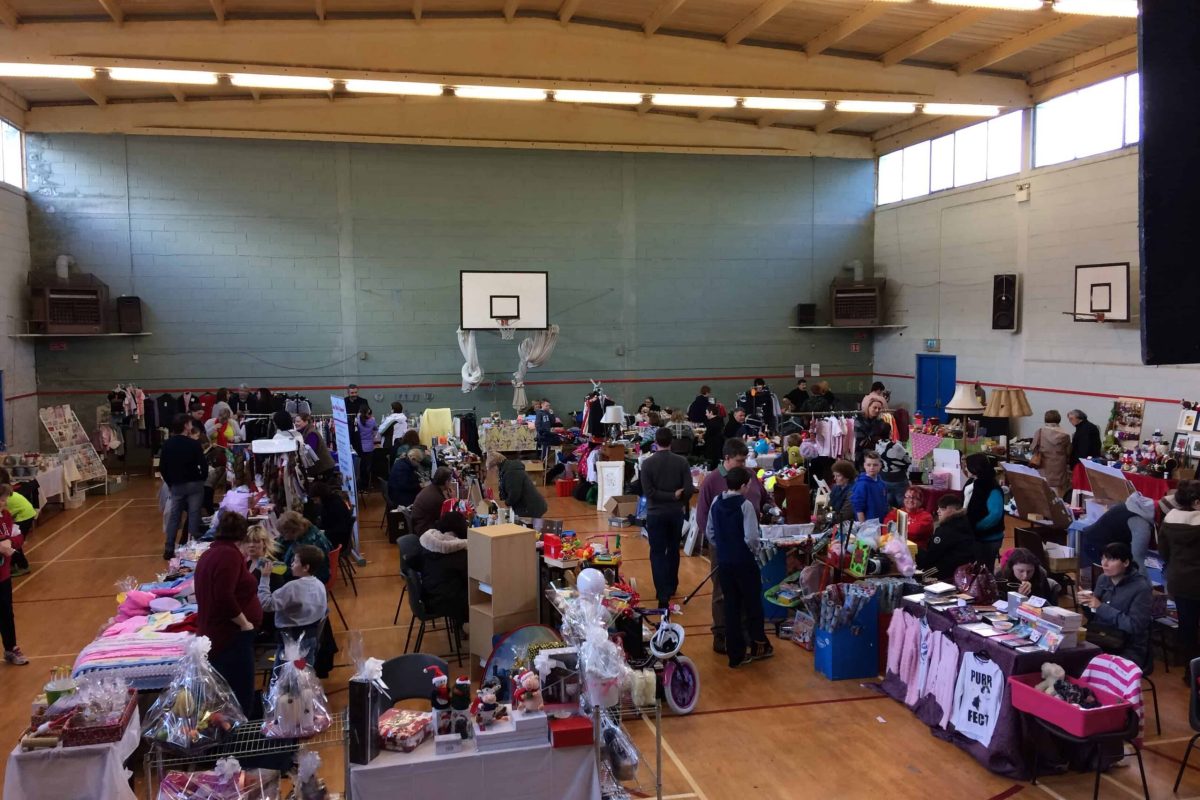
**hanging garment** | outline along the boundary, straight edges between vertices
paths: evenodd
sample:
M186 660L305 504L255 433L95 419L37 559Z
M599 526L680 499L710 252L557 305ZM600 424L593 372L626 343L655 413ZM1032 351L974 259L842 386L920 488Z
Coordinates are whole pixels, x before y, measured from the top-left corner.
M439 436L450 436L453 430L451 410L447 408L439 409L426 409L422 415L418 433L422 444L428 449L432 450L432 444Z
M953 640L941 632L935 632L931 638L931 653L928 670L922 690L922 696L931 697L939 706L941 713L937 724L944 729L949 719L954 696L958 671L959 649Z
M181 413L181 402L179 398L169 393L163 393L155 399L156 412L160 427L169 427L172 420L176 414Z
M980 653L968 653L963 657L956 683L951 723L957 732L980 743L985 747L989 746L995 727L1005 692L1004 674L991 659Z
M1139 735L1135 743L1141 746L1141 738L1144 733L1144 711L1141 685L1143 672L1133 661L1110 654L1101 654L1092 659L1081 675L1081 679L1093 687L1110 693L1130 703L1136 711L1139 721Z
M931 651L931 631L926 618L922 618L917 624L916 651L916 671L912 681L907 682L907 690L905 696L905 703L911 708L915 706L917 701L922 695L929 666Z
M204 413L202 420L206 422L212 417L212 411L216 401L216 395L210 392L205 393L200 395L198 399L203 407Z

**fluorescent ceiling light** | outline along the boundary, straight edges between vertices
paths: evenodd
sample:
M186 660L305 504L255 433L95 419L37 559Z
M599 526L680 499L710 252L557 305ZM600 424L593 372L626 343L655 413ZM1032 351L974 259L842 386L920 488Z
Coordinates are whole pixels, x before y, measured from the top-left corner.
M1053 6L1054 10L1059 13L1117 17L1136 18L1138 14L1137 0L1056 0Z
M546 99L546 90L537 88L465 85L467 86L454 86L454 94L459 97L475 99L539 101Z
M936 4L958 6L965 6L1005 10L1034 11L1042 9L1044 5L1043 0L931 0Z
M329 78L305 76L253 74L237 73L230 73L230 82L235 86L251 88L280 89L319 91L325 92L333 90L333 81Z
M588 103L626 105L638 105L643 101L643 97L640 93L630 92L580 90L562 89L564 90L555 90L554 97L555 101L570 103Z
M913 114L916 108L915 104L910 102L884 101L854 100L839 100L836 104L836 110L840 112L859 113L906 114Z
M345 81L345 89L350 92L363 93L406 95L437 96L443 94L443 88L440 84L412 82L369 80L354 79Z
M820 100L776 97L745 97L742 103L744 108L752 109L773 110L811 111L819 111L824 110L826 103Z
M651 99L653 104L666 106L715 108L734 108L737 103L737 98L733 96L724 96L681 94L654 94Z
M218 83L218 77L216 73L199 71L182 70L113 67L108 69L108 75L112 80L162 83L196 85L212 85Z
M90 79L95 77L94 68L89 66L18 63L0 63L0 76L7 77L52 78L77 79Z
M1000 113L1000 107L991 105L956 104L950 103L925 103L922 110L925 114L945 116L994 117Z

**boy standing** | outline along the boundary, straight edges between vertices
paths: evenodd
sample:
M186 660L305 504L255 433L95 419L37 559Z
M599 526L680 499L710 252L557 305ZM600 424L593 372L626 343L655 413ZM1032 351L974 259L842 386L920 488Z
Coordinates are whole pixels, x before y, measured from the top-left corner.
M709 510L705 534L714 548L719 582L724 595L725 619L732 622L726 628L726 645L730 668L737 668L754 659L770 658L774 650L764 634L764 622L761 597L761 582L755 555L759 541L759 529L756 512L748 498L752 477L745 467L733 467L726 475L726 490L714 500ZM742 619L751 639L748 656L742 626L736 623Z
M292 575L296 578L273 592L270 588L271 570L264 569L258 590L259 598L263 611L273 611L275 615L275 626L280 636L285 633L297 638L303 633L302 651L309 664L315 664L321 624L327 616L328 610L325 586L312 574L326 564L326 555L319 547L305 544L295 547L290 565Z
M879 476L882 466L881 456L876 452L868 451L864 456L864 471L858 477L851 494L851 503L858 522L870 520L880 521L887 514L888 508L885 486Z

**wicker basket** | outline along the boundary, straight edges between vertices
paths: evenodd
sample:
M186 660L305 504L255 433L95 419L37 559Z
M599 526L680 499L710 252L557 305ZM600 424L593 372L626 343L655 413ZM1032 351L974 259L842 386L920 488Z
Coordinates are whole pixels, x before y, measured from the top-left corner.
M71 717L64 729L62 740L65 747L109 743L118 741L122 738L127 727L137 706L137 694L135 690L130 690L127 703L119 721L110 725L84 727L80 724L78 715Z

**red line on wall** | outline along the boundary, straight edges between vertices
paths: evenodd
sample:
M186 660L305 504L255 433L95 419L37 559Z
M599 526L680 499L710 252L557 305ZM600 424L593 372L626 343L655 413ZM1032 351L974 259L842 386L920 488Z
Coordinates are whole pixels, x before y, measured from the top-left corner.
M1026 391L1114 399L1125 397L1142 400L1146 402L1176 405L1180 404L1180 399L1174 398L1145 397L1132 394L1116 394L1063 388L1031 386L1012 383L993 383L980 381L980 386L995 388L1018 388ZM875 372L875 376L911 380L915 380L914 375L904 374ZM975 381L956 381L960 384L974 385Z
M723 381L751 381L757 377L772 380L783 379L796 380L793 374L754 374L750 375L735 375L629 378L605 378L600 381L605 384L646 383L673 383L684 382L701 383ZM358 384L361 390L384 389L460 388L462 382L444 383L381 384ZM108 393L109 389L56 389L46 388L32 394L53 395L102 395ZM275 391L319 391L324 390L337 391L346 389L346 384L333 385L285 386L268 387ZM560 380L527 381L526 386L590 385L589 379L558 379ZM145 391L161 393L199 392L209 390L215 387L164 388L150 387ZM870 377L872 373L862 372L844 372L840 373L828 373L812 380L823 379L827 377ZM507 381L499 385L508 385Z
M35 391L21 394L8 396L4 398L5 402L9 402L32 397L36 397L39 393Z

